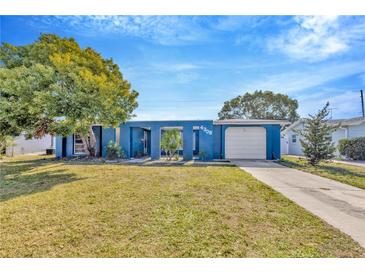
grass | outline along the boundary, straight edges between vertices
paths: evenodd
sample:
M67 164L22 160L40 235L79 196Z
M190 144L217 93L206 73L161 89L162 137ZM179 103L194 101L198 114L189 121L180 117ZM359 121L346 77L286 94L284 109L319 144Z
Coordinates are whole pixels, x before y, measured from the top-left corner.
M33 156L10 159L1 162L0 195L0 257L7 257L365 257L365 251L349 237L319 219L236 167L194 166L147 167L112 164L90 164L56 161Z
M322 162L316 167L309 165L305 159L296 157L288 156L283 156L279 163L289 167L298 169L307 172L331 179L350 185L363 189L365 189L365 169L362 167L348 165L339 163L329 162Z

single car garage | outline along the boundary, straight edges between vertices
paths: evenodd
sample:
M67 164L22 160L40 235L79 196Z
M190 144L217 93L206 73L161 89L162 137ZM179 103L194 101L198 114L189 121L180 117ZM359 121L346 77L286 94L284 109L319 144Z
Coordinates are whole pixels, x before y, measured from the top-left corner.
M263 127L239 127L228 127L225 132L225 158L230 159L266 159L266 129Z
M214 122L214 158L219 159L265 159L267 160L280 159L280 128L289 122L280 120L236 119L230 120L218 120Z

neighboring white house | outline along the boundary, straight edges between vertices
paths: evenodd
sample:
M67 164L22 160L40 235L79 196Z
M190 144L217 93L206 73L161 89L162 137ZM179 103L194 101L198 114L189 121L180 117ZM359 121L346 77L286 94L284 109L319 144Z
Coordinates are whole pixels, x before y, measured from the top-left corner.
M332 142L337 146L340 139L352 138L359 137L365 137L365 117L355 117L357 118L345 119L337 119L329 120L328 123L335 125L340 123L340 126L336 131L331 134ZM304 120L300 119L281 132L281 154L298 155L303 155L302 147L299 141L301 137L299 134L293 131L303 129L304 124ZM336 155L339 155L338 151L336 151Z
M15 138L14 141L14 146L8 147L6 149L6 155L9 156L13 156L32 153L46 153L46 149L53 148L55 143L55 138L50 135L46 135L42 138L38 139L33 138L31 139L26 139L24 134L21 134L21 135Z

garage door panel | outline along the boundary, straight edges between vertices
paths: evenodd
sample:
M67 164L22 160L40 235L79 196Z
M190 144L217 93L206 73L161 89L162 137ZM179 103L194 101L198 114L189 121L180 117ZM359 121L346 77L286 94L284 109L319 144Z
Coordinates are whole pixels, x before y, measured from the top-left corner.
M225 136L225 158L232 159L266 159L266 129L262 127L230 127L226 129Z

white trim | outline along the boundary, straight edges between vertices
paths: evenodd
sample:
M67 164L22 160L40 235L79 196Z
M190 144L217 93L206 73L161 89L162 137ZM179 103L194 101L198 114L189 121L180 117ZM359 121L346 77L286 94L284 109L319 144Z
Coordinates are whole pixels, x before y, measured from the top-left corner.
M75 143L76 139L75 135L77 134L73 134L73 154L76 155L86 155L86 149L84 146L84 152L76 152L75 147Z
M183 126L165 126L160 128L163 130L170 130L177 129L181 131L182 129L183 131Z
M360 117L359 119L355 118L355 119L357 120L353 120L354 118L346 119L341 119L327 120L327 123L330 124L340 124L341 127L345 128L349 126L360 125L363 123L365 123L365 118ZM286 128L281 132L285 133L301 124L302 123L303 123L306 121L302 118L298 120L290 125L290 126Z
M301 124L302 123L303 123L305 122L301 119L298 120L293 123L288 127L283 130L282 133L286 133L293 128L294 128Z
M291 123L285 120L280 120L260 119L228 119L226 120L217 120L212 123L215 125L260 125L275 124L283 126L285 125L289 125Z
M120 145L120 127L116 127L115 130L115 134L116 138L115 143L118 145Z

